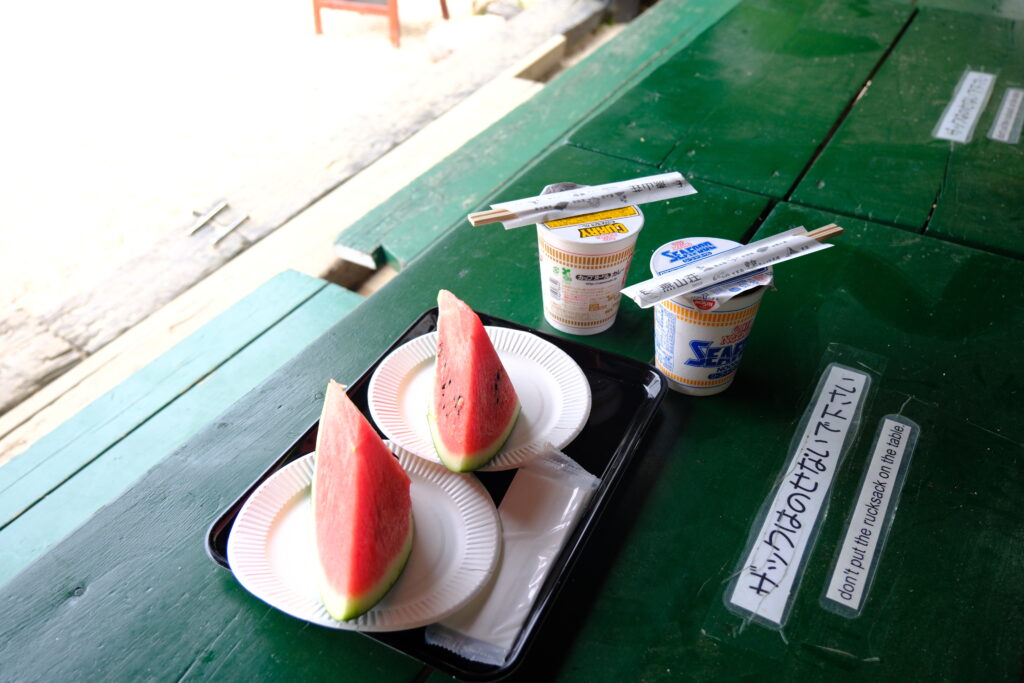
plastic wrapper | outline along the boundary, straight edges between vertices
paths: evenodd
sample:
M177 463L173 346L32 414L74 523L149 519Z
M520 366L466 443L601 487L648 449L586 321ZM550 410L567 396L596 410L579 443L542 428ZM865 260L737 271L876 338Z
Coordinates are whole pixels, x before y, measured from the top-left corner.
M500 665L505 662L553 565L599 483L599 479L562 453L554 451L531 462L516 473L498 508L502 526L503 548L498 570L490 583L464 608L426 629L426 642L442 647L470 660L491 665Z

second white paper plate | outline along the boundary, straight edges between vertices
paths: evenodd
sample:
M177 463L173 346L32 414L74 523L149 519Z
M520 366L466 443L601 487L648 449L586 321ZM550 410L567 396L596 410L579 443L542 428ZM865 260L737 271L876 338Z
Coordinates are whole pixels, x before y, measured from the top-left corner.
M487 331L520 399L521 413L513 432L499 454L480 470L505 470L520 466L548 449L549 445L561 450L579 434L588 419L591 407L590 386L582 370L566 353L553 344L530 333L505 327L487 326ZM372 418L387 437L416 455L437 463L441 462L433 445L426 416L432 398L438 333L432 332L416 338L399 347L382 361L371 378L368 389L368 404Z

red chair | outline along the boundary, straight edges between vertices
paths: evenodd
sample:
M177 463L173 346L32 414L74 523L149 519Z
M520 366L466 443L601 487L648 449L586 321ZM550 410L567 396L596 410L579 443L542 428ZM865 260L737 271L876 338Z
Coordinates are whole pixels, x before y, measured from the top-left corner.
M364 14L387 15L389 22L390 38L393 45L398 49L400 42L400 27L398 11L398 0L381 0L377 2L353 0L313 0L315 28L317 34L322 34L322 28L320 12L322 8L353 11ZM445 20L449 20L449 15L446 0L440 0L442 15Z

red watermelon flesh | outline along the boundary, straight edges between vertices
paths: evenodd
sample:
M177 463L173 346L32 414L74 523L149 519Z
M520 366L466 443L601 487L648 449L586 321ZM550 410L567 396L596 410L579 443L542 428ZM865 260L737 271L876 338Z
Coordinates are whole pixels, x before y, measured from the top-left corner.
M438 342L433 397L428 419L435 448L442 461L448 469L459 472L471 471L483 466L497 454L511 433L520 412L520 404L512 383L480 319L470 307L446 289L439 292Z
M383 598L402 573L412 548L413 528L409 477L387 446L345 392L345 387L331 380L327 389L319 426L316 447L316 463L312 491L316 544L319 561L318 588L327 612L336 620L350 620L367 611Z

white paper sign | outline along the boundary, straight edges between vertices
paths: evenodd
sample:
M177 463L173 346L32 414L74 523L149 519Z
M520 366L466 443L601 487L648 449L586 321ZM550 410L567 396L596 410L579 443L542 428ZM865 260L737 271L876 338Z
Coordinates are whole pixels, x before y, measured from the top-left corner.
M819 518L825 508L832 482L847 439L858 422L870 376L847 367L832 363L826 371L815 398L806 415L806 426L787 465L784 477L763 509L763 521L752 542L728 599L728 604L780 628L785 622L789 603L802 572L804 561L816 535Z
M1024 88L1006 88L996 117L988 133L990 139L1010 144L1016 144L1020 141L1022 126L1024 119Z
M933 132L933 137L958 142L965 143L970 140L978 120L989 100L996 80L996 75L977 71L967 70L961 78L948 105Z
M674 172L601 185L580 187L491 205L492 209L505 209L517 217L502 222L505 229L510 229L624 206L641 204L694 194L698 191L678 172Z
M830 600L859 614L873 577L872 569L888 529L888 514L900 492L902 481L898 476L909 446L916 438L914 425L891 416L884 419L839 553L825 596Z

